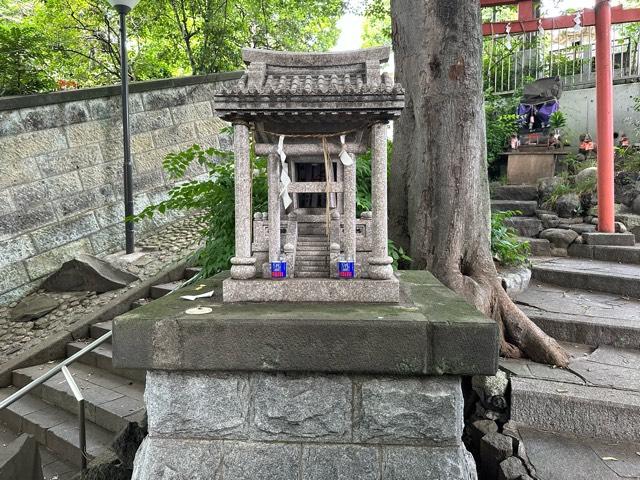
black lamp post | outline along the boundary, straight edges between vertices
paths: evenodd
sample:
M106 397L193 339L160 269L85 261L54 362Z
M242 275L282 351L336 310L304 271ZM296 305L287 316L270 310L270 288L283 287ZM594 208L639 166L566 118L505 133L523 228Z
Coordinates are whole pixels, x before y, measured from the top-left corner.
M133 195L132 164L131 156L130 137L129 110L128 65L127 49L126 16L129 11L136 6L139 0L108 0L111 5L117 10L120 16L120 48L121 70L121 86L122 110L124 157L124 194L125 216L129 217L134 214ZM132 221L125 221L126 254L134 253L134 226Z

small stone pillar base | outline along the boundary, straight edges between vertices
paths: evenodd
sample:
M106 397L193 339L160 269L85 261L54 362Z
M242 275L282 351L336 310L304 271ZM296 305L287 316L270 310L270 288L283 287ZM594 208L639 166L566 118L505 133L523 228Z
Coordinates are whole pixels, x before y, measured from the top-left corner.
M212 311L197 316L186 312L192 307L179 296L198 293L192 285L114 319L113 329L113 367L148 370L145 397L150 432L136 456L133 480L475 480L474 462L462 444L463 408L460 379L463 375L495 375L499 348L497 323L485 317L425 271L399 272L399 303L227 303L222 299L223 283L229 281L227 272L202 281L214 296L197 302ZM387 284L385 280L353 280L371 283L370 289Z
M459 377L402 377L288 373L176 372L157 371L148 373L145 397L149 422L149 434L136 456L133 480L203 480L207 479L234 480L276 479L281 480L335 480L339 479L368 480L467 480L476 478L474 460L462 444L463 404Z

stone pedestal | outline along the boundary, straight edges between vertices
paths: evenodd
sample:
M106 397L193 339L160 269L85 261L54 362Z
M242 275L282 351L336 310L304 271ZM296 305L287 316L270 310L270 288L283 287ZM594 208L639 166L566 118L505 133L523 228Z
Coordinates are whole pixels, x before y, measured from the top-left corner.
M507 183L511 185L518 185L523 184L536 185L540 178L552 177L555 175L557 154L552 151L548 152L511 152L507 153L508 160L507 167Z
M498 326L439 283L428 271L399 273L401 297L398 304L308 303L232 304L221 302L221 286L228 273L203 281L216 294L198 303L213 310L205 315L190 315L185 312L195 305L178 297L196 290L191 286L114 319L113 366L147 370L146 402L150 432L136 456L133 480L219 479L346 480L467 480L476 478L473 460L461 442L463 423L463 402L460 384L461 375L494 374L498 365Z

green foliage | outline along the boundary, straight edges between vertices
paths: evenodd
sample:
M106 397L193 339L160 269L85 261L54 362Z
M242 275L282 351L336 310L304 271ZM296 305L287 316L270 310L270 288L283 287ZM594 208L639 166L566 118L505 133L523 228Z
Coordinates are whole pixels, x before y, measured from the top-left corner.
M0 25L0 96L9 95L25 95L55 88L55 83L48 72L48 66L50 59L49 46L45 37L35 29L31 27L12 22L5 22Z
M514 113L518 104L516 97L507 97L497 96L488 91L485 95L486 141L487 139L487 161L489 165L493 164L498 158L500 154L505 151L506 143L509 137L517 132L517 115Z
M356 212L358 216L365 211L371 211L371 152L369 149L367 152L359 156L358 156L356 164ZM388 166L387 175L388 177L393 151L393 143L389 141L387 143L387 168Z
M362 37L362 43L361 47L365 48L391 44L391 27L390 0L373 0L367 6L365 10L365 14Z
M339 33L336 24L343 11L343 0L321 0L310 2L294 0L144 0L127 15L130 75L131 80L143 80L193 74L201 74L243 68L240 49L245 46L286 50L323 51L334 45ZM43 66L44 62L37 61L44 49L49 55L45 70L50 78L81 87L116 83L119 79L120 57L118 44L119 32L118 13L103 0L41 0L26 2L24 6L5 5L6 0L0 0L0 18L7 18L21 30L26 29L37 34L20 43L21 56L35 59L32 64ZM12 84L19 84L7 58L7 67L1 69L2 74L10 79ZM55 89L54 83L39 83L30 89L36 91L49 91ZM0 48L15 50L4 38L0 38Z
M230 260L234 253L235 238L234 197L235 188L233 155L229 152L211 148L204 150L197 144L184 151L168 155L163 162L163 167L175 179L184 178L189 166L194 162L204 165L207 169L209 176L207 180L194 180L179 184L171 189L167 200L146 208L135 217L136 221L169 211L193 211L202 213L204 227L201 233L204 239L204 245L195 255L193 260L203 268L203 276L207 277L228 268ZM253 184L253 206L256 211L265 211L267 207L267 194L266 163L265 159L252 155L251 159L254 173Z
M554 129L560 129L565 127L567 123L566 117L563 112L557 111L552 113L549 120L549 126Z
M389 255L393 258L393 263L392 265L394 270L403 269L409 268L412 260L411 257L406 254L402 247L396 245L392 240L388 240L388 247Z
M640 173L640 151L630 148L622 148L616 147L616 169L617 171L633 173Z
M578 158L576 154L572 153L567 155L564 159L564 163L567 167L568 173L574 175L587 168L596 166L596 161L595 157L588 157L583 160Z
M504 220L522 213L518 211L505 211L492 213L491 218L491 250L495 261L505 266L517 266L527 264L530 253L530 246L528 242L520 242L517 237L517 232L513 229L505 225Z

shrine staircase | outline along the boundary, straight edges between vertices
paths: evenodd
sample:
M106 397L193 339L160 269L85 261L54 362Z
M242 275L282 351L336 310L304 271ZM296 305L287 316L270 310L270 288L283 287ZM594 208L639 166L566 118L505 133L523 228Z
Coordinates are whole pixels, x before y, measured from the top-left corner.
M300 223L298 226L298 237L296 249L295 277L302 278L329 278L329 242L324 223Z

